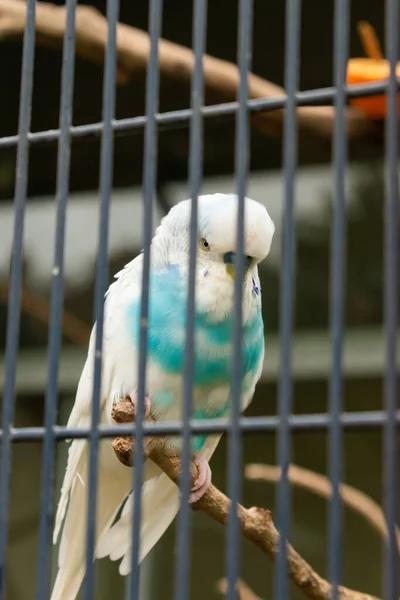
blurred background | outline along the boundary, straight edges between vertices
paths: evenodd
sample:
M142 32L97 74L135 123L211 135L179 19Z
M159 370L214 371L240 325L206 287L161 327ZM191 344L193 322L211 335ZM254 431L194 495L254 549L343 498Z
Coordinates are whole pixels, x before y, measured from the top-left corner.
M352 144L346 178L348 209L348 225L344 409L355 411L383 409L384 338L382 329L383 307L383 144ZM320 413L327 410L329 372L331 364L330 339L328 330L329 266L332 198L334 193L330 143L301 138L296 182L297 260L295 335L293 345L294 413ZM16 426L42 425L47 374L48 313L55 230L57 144L33 145L30 152L29 185L24 244L25 267L17 382ZM84 360L93 317L93 292L98 238L100 137L73 139L65 259L65 321L59 380L59 424L66 423ZM277 227L271 254L261 269L267 352L264 372L248 415L276 415L277 376L279 367L279 295L282 216L284 203L281 143L251 132L251 168L247 194L266 205ZM7 574L7 600L33 599L36 580L42 444L23 443L13 446L12 489ZM111 204L109 247L110 277L142 249L141 183L143 163L143 134L116 136L114 148L114 189ZM333 1L309 0L303 3L300 84L302 91L333 85ZM382 540L360 516L344 510L343 584L378 596L383 594ZM191 576L191 600L218 598L215 582L225 574L225 530L203 514L194 513ZM322 576L327 576L327 502L303 490L293 489L290 541ZM283 86L285 3L255 0L252 72ZM169 207L188 196L188 130L182 129L159 133L157 194L154 227ZM382 503L382 433L374 429L349 431L344 434L344 480ZM12 238L16 148L0 148L0 387L4 382L4 349L7 313L7 289ZM58 128L60 98L61 52L36 48L31 131L40 131ZM234 157L234 118L221 123L205 123L204 192L235 192ZM0 137L17 134L22 42L0 42L0 58L3 92L0 96ZM144 563L141 599L150 600L172 598L174 586L174 525ZM73 125L101 121L103 70L80 57L76 59ZM236 62L238 7L229 0L208 3L207 54ZM261 598L269 598L273 592L274 568L256 548L243 541L240 574ZM327 472L327 433L303 432L293 435L293 463L323 474ZM192 2L164 0L162 37L189 47L192 42ZM351 7L350 57L363 55L355 26L362 18L373 24L383 43L384 5L374 0L353 0ZM117 91L117 119L144 114L145 75ZM244 436L244 462L275 463L276 436L270 433ZM122 598L124 581L118 576L116 565L104 560L97 563L98 581L96 599ZM189 107L190 86L172 84L161 78L160 112ZM243 481L244 504L275 508L275 484ZM121 2L120 21L147 30L148 1ZM226 443L222 440L211 462L214 484L226 490ZM66 461L66 449L62 442L57 450L57 499ZM105 14L105 1L90 2ZM293 588L290 593L297 599L301 595Z

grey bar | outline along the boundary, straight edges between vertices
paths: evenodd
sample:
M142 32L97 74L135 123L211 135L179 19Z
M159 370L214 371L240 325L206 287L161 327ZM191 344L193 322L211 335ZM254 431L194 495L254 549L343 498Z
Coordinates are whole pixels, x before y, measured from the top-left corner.
M56 196L57 206L55 252L54 257L48 344L49 364L49 371L45 403L45 431L43 451L42 489L40 513L38 567L38 576L36 596L37 600L46 600L49 596L49 587L51 532L53 521L53 495L55 472L55 438L53 429L57 419L58 385L58 375L63 314L64 272L64 253L66 214L69 188L70 156L70 128L72 119L75 43L75 13L77 0L67 0L67 14L63 50L60 119L60 132L58 155Z
M29 145L28 134L30 126L33 83L33 77L35 46L35 0L28 0L23 45L22 68L19 113L17 159L14 204L14 228L11 261L5 358L6 371L2 402L2 440L0 470L0 600L5 600L5 579L9 516L10 482L12 451L11 444L12 438L10 430L14 420L15 408L15 387L17 358L19 343L21 291L23 267L23 243L24 221L28 179Z
M84 600L93 600L95 584L94 569L94 562L96 527L97 488L98 480L99 428L100 408L104 306L104 295L107 287L108 271L108 246L109 207L112 188L113 170L113 134L112 121L115 109L116 54L116 25L119 13L119 0L108 0L107 5L108 37L105 58L105 68L103 86L103 133L101 143L100 184L99 247L98 251L95 294L95 310L96 330L91 422L88 439L90 443L88 489L86 567L86 575L84 589Z
M398 137L399 133L398 116L398 95L396 77L396 70L399 48L399 35L398 31L400 14L398 0L386 0L385 17L386 56L390 63L390 75L387 84L387 115L385 131L385 181L386 193L384 214L385 228L384 265L385 278L384 291L384 314L386 342L385 406L387 417L385 424L384 451L384 487L385 499L384 503L388 530L384 571L385 581L384 592L386 600L397 600L399 596L399 552L396 528L399 504L399 477L398 473L399 463L398 457L399 449L398 427L396 421L396 414L399 407L398 390L398 373L396 367L396 333L398 326L399 303L398 288L399 281L398 242L399 202L398 169Z
M238 210L235 275L235 302L233 328L233 366L231 381L231 427L228 433L228 494L231 501L228 523L226 561L227 583L227 600L236 600L240 555L240 536L237 506L241 499L242 449L242 434L240 426L242 377L243 317L242 313L243 297L245 209L245 200L250 157L250 131L248 103L248 74L251 69L252 43L253 0L239 0L238 61L240 79L238 95L239 103L236 122L235 165L237 178Z
M313 90L297 92L295 96L297 106L310 106L335 102L337 91L334 87L326 87ZM159 126L159 132L170 129L186 127L191 118L191 109L174 110L155 115L156 122ZM221 120L238 112L238 102L230 102L217 105L204 106L201 111L203 118ZM115 132L140 133L146 125L147 119L146 115L122 119L112 119L112 127ZM275 98L267 99L254 99L248 100L248 109L250 113L261 112L266 112L286 107L287 95ZM348 98L368 97L385 92L387 87L385 83L373 83L356 85L346 88ZM103 131L103 122L70 127L70 136L76 138L91 136L96 137ZM46 143L53 142L60 137L60 129L41 132L29 133L28 137L29 143ZM0 138L0 147L15 146L18 142L18 135ZM400 86L400 79L396 79L396 86Z
M343 412L340 417L341 425L347 429L380 428L387 422L387 411L361 411L359 412ZM328 412L309 415L291 415L288 420L290 428L297 431L327 430L331 422L331 416ZM279 427L279 416L269 417L241 417L239 421L240 429L245 433L251 432L258 433L277 431ZM230 420L222 419L206 419L201 422L191 422L191 435L224 433L230 430ZM10 427L10 438L16 442L35 441L43 440L45 432L45 427L28 427L14 428ZM143 429L145 435L183 435L181 422L172 421L165 423L144 424ZM56 440L75 439L82 439L87 438L90 432L90 428L71 428L55 426L54 431ZM120 425L111 427L105 426L99 426L99 438L114 438L118 436L127 436L136 435L136 427ZM400 410L396 410L394 419L396 426L400 427ZM0 430L0 440L4 439L3 430Z
M290 530L290 486L288 480L288 471L291 460L291 430L289 426L289 417L292 411L293 384L292 379L292 340L295 312L296 250L295 212L295 180L297 161L297 118L295 96L298 86L298 72L300 52L300 28L301 6L300 0L286 0L285 59L285 86L288 96L284 127L283 165L284 169L284 196L285 200L283 220L283 255L280 294L280 323L281 349L278 399L280 423L277 444L277 455L281 470L281 479L276 491L276 505L278 509L279 553L276 565L275 598L284 599L289 597L287 566L287 550L286 543Z
M331 417L329 436L329 473L332 485L332 495L329 507L329 541L328 572L332 587L332 600L337 600L341 575L342 533L342 504L340 494L340 487L342 475L342 461L343 441L341 420L343 393L342 379L343 359L344 310L346 265L346 234L345 173L347 154L346 124L344 114L346 103L346 92L345 88L349 37L349 11L348 0L335 0L334 21L334 60L335 86L337 90L335 105L336 111L333 143L335 188L333 212L333 229L331 239L330 262L330 328L332 340L332 366L329 389L329 410Z
M143 228L144 235L143 244L143 260L139 350L137 411L136 420L136 443L134 461L133 486L135 497L132 530L131 572L129 576L127 588L127 600L139 600L140 572L139 559L141 520L141 492L143 477L143 463L144 459L143 444L144 399L146 391L147 342L149 307L150 265L150 248L152 236L153 201L156 189L157 163L157 129L156 116L158 109L159 71L158 56L158 45L161 34L162 18L162 0L150 0L149 15L149 26L151 43L146 86L146 111L147 121L145 129L143 186L144 217Z
M190 132L189 174L191 205L190 238L189 245L189 265L187 311L185 352L183 386L183 429L182 452L182 475L180 484L181 504L177 527L177 545L175 575L175 600L184 600L189 599L190 551L190 538L191 512L189 504L190 482L191 438L190 421L192 414L194 377L195 373L195 316L196 312L195 301L196 266L198 239L198 196L201 190L202 176L203 134L201 109L203 102L204 87L203 74L203 58L206 42L207 0L194 0L193 23L193 46L195 57L195 63L191 86L191 102L192 114Z

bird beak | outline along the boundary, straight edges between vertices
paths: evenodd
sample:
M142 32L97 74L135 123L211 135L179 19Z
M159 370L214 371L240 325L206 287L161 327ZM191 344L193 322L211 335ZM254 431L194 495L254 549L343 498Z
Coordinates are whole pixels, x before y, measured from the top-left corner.
M225 268L226 270L227 275L233 280L235 280L235 269L233 265L227 264Z
M224 260L226 267L225 267L227 275L233 280L235 280L235 276L236 270L235 266L236 260L236 254L232 252L229 252L224 255ZM244 276L245 276L253 262L253 257L245 256L244 259Z

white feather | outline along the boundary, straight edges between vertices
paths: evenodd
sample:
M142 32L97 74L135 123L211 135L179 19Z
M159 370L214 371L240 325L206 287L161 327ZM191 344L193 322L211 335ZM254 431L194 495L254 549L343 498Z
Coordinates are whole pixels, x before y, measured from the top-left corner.
M152 472L154 476L143 485L142 492L141 534L140 545L140 560L141 562L160 539L174 519L179 509L179 489L157 466L152 463ZM131 494L125 505L120 518L103 536L98 545L98 558L109 556L112 561L122 559L119 569L121 575L127 575L131 569L131 557L132 527L134 507L134 494ZM199 457L209 461L218 443L221 435L209 437Z
M88 446L86 442L82 448L77 466L77 471L80 476L75 479L71 489L68 511L63 530L59 552L58 563L59 568L52 595L52 600L74 600L78 592L85 573L87 516L87 486L81 483L87 480ZM120 464L111 464L104 454L112 452L109 443L101 442L100 465L97 492L96 540L100 537L102 532L109 528L116 515L117 510L130 491L131 487L130 471ZM108 468L104 466L109 462Z
M84 440L73 440L69 449L67 466L56 516L52 543L56 543L63 525L58 560L58 572L52 594L51 600L74 600L78 592L85 573L87 503L88 459L88 442ZM132 290L138 289L136 276L140 269L142 257L138 257L125 268L123 275L109 289L105 303L104 335L102 375L100 395L100 423L111 424L111 407L115 395L120 393L121 383L115 376L117 364L123 373L135 371L132 367L135 358L124 331L121 308L132 296ZM109 528L122 503L132 489L132 471L119 463L116 459L109 440L103 440L100 444L96 526L96 541ZM67 426L80 428L90 426L95 344L95 326L90 339L87 359L79 383L75 402ZM134 374L132 373L122 393L135 389ZM131 352L123 352L128 347ZM128 366L125 361L132 361Z

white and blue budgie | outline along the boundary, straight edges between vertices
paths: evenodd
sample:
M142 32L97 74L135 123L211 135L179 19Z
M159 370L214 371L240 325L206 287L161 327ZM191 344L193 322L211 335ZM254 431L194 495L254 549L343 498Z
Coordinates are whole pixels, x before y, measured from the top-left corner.
M232 327L234 316L234 284L238 199L236 195L215 194L200 196L198 200L199 245L196 272L195 366L193 396L193 419L228 417L233 352ZM184 357L191 200L186 200L173 207L158 228L151 244L151 259L148 332L148 356L146 376L146 410L157 421L180 420L182 413L182 385ZM137 390L139 329L143 254L132 261L120 272L106 294L104 321L103 365L100 397L101 423L112 425L112 405L121 398L130 397L135 404ZM57 512L53 540L56 544L64 520L58 559L58 572L51 600L75 600L85 574L88 461L88 441L73 440L69 449L68 462ZM262 371L264 355L264 338L258 265L269 253L275 227L265 207L256 201L245 198L245 266L243 300L243 356L242 409L249 404ZM109 439L100 442L96 535L96 558L108 556L113 560L122 559L119 569L123 576L130 571L132 514L134 501L132 489L132 470L122 465L115 456ZM144 481L142 487L142 515L140 549L140 561L152 549L175 517L179 508L179 488L148 458L144 465ZM95 331L93 327L86 361L79 383L75 403L68 422L69 428L90 426L95 342ZM194 436L192 450L199 467L199 477L191 491L190 502L198 500L210 485L211 473L208 464L221 435ZM180 452L179 438L175 435L169 442ZM125 501L119 520L113 522Z

